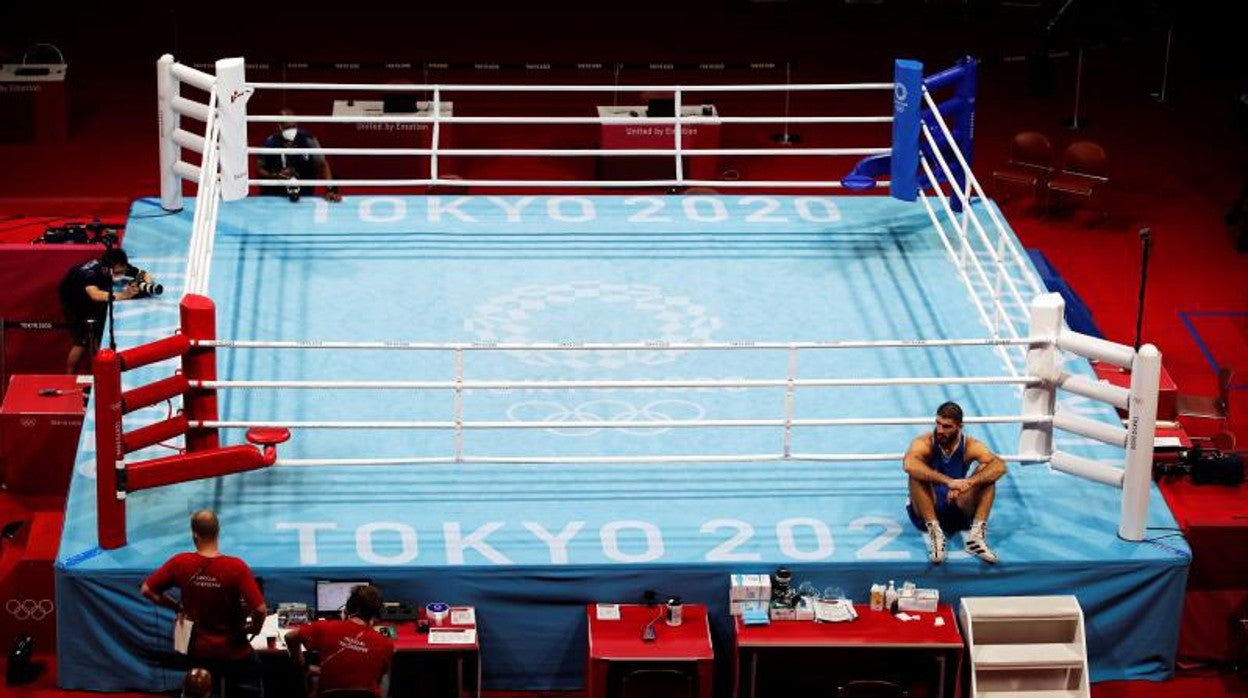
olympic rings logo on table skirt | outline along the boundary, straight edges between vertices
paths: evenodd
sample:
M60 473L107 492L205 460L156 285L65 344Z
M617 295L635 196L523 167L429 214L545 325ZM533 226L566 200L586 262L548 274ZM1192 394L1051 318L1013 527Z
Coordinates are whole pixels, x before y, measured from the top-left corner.
M601 399L570 405L555 401L526 401L513 404L507 410L508 417L517 421L553 421L570 423L607 421L620 423L665 421L670 422L700 420L707 411L700 404L685 400L670 399L654 400L639 406L625 400ZM642 436L661 434L670 429L661 427L624 427L547 428L547 432L567 436L590 436L604 430Z

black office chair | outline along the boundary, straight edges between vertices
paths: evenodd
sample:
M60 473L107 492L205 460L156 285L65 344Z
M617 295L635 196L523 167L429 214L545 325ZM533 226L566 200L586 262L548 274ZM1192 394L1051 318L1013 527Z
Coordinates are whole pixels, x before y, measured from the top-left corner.
M671 669L637 669L624 676L621 685L620 698L694 698L694 680L687 672Z
M883 680L854 680L840 686L837 691L837 698L908 698L909 692L894 682Z

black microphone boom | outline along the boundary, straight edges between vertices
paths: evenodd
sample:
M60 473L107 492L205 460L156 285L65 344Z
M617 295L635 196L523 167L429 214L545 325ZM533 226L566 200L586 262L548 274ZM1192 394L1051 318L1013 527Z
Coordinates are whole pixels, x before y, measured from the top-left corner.
M1134 344L1134 349L1138 352L1141 345L1141 336L1144 311L1145 292L1151 245L1151 228L1142 228L1139 232L1139 236L1142 242L1142 257L1136 326Z

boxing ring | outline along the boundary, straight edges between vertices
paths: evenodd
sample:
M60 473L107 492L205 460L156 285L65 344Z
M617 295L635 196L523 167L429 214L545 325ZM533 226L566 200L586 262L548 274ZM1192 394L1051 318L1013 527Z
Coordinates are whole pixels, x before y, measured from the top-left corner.
M1161 678L1172 660L1189 553L1181 537L1159 539L1174 523L1148 477L1159 356L1074 333L1062 326L1060 299L1039 290L1014 238L950 144L969 137L933 114L968 120L972 97L959 82L960 107L921 106L949 75L894 77L893 146L822 154L865 158L834 184L863 189L887 177L897 197L759 194L766 182L741 195L394 195L352 191L343 204L238 196L249 150L239 147L240 124L277 117L220 113L218 97L265 86L244 81L239 62L235 85L210 86L200 170L162 146L162 173L201 180L197 200L138 201L128 226L127 248L170 289L160 301L118 307L120 351L97 356L92 428L84 430L57 566L60 684L68 688L160 690L177 681L165 668L170 620L136 595L141 578L188 543L186 516L208 506L221 515L224 547L263 576L268 601L310 601L314 579L369 577L392 599L465 603L478 607L487 688L572 688L580 685L585 645L583 603L638 600L647 588L709 605L718 647L728 648L727 574L791 567L796 578L862 595L872 581L909 578L938 588L950 603L965 595L1074 593L1086 612L1093 679ZM935 567L905 516L901 452L944 399L963 404L968 429L1011 463L999 486L989 535L1003 561L992 568L959 550ZM1096 383L1083 355L1133 368L1132 391ZM914 144L909 160L897 146L899 122ZM182 212L152 219L148 209L182 204ZM1130 408L1125 429L1112 406Z

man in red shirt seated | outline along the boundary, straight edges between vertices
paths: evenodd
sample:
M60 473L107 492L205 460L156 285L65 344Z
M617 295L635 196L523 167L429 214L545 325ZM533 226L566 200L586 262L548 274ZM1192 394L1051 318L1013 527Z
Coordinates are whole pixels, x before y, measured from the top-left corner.
M374 629L373 625L381 613L383 600L378 588L368 585L360 585L353 588L345 606L344 619L320 621L290 630L284 637L291 655L298 666L305 667L304 647L319 652L319 679L318 694L340 690L369 691L378 696L384 695L395 649L392 641Z
M140 592L153 603L173 610L194 623L187 654L191 666L208 669L214 679L214 695L226 694L231 698L243 696L263 698L263 689L260 663L248 639L248 633L257 633L267 614L266 604L250 569L241 559L224 555L219 550L219 520L213 511L201 510L191 515L191 530L196 552L181 553L171 558L142 584ZM169 595L168 590L176 586L181 590L181 601Z

